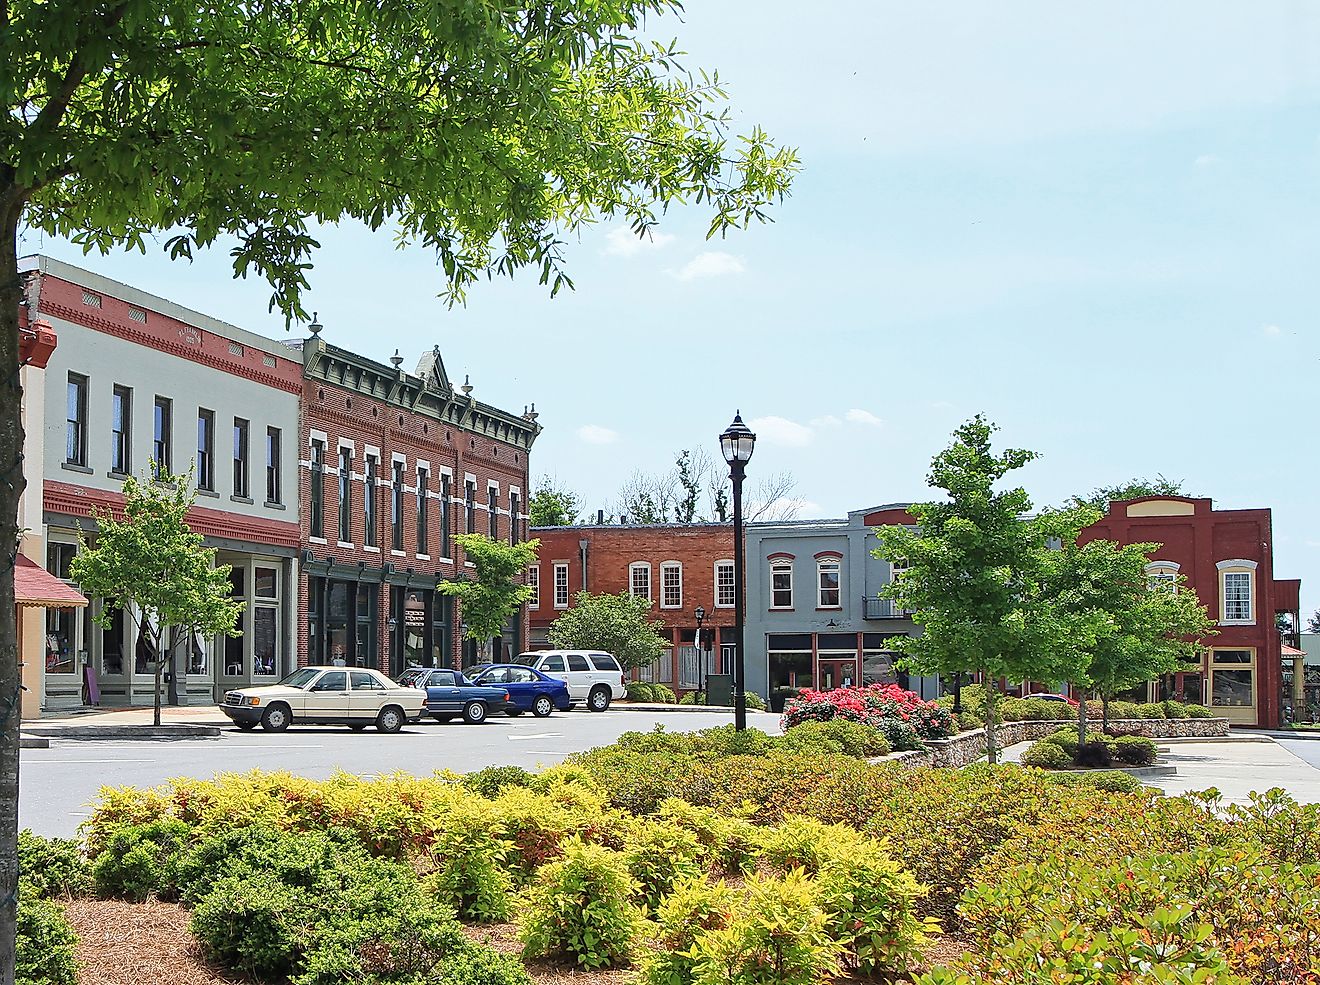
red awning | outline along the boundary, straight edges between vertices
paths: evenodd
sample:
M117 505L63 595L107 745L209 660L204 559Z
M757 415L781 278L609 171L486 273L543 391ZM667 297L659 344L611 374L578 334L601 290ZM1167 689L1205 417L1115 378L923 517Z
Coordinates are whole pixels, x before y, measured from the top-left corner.
M1283 657L1292 658L1304 657L1308 654L1303 650L1297 649L1286 644L1281 644L1281 654Z
M31 559L19 553L15 570L15 599L18 606L25 606L61 609L85 607L89 602L82 594L51 574Z

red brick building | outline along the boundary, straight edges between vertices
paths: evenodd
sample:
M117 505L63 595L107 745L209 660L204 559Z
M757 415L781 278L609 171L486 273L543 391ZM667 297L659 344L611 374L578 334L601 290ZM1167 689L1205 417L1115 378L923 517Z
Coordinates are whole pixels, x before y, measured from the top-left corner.
M463 639L462 615L456 602L436 591L437 581L458 578L471 569L454 537L472 531L510 542L525 540L529 450L540 430L534 412L517 416L474 399L471 386L453 387L437 350L424 354L414 374L404 371L396 354L390 367L334 346L315 335L300 344L304 362L299 470L303 552L299 585L299 662L372 666L396 676L406 665L452 666L476 661L476 645ZM519 614L493 642L493 657L506 658L523 647L524 623Z
M651 599L653 615L663 620L672 646L655 664L634 676L670 685L679 694L700 689L703 673L722 673L732 659L735 617L732 526L728 523L605 525L533 528L530 535L541 540L538 563L528 573L537 593L528 606L531 648L546 648L548 631L558 614L572 607L578 592L617 593L625 591ZM703 627L715 630L710 659L705 661L696 644L697 624L695 609L704 608Z
M1270 509L1214 510L1210 499L1164 496L1112 502L1106 516L1083 532L1080 541L1106 539L1125 544L1151 542L1163 545L1153 552L1147 570L1151 580L1184 577L1218 624L1218 634L1207 641L1202 661L1169 679L1141 687L1137 700L1156 700L1171 696L1209 705L1236 724L1275 728L1280 724L1283 693L1280 634L1276 626L1276 614L1290 613L1293 627L1299 624L1299 581L1274 579L1272 521Z

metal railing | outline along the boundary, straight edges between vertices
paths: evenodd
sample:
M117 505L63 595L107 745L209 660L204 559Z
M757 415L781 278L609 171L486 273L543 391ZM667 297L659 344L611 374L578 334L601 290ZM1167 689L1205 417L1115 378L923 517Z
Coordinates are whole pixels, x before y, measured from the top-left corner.
M871 597L864 597L862 601L863 605L863 617L870 620L885 619L894 619L911 618L911 610L902 609L894 600Z

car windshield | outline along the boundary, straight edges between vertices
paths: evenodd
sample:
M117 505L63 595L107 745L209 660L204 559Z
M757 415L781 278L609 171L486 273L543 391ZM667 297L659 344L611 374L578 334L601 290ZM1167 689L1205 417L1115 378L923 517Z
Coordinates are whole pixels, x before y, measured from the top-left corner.
M318 671L313 668L302 668L289 675L280 682L281 685L304 690L317 675Z
M539 654L532 652L519 654L510 662L526 666L533 666Z

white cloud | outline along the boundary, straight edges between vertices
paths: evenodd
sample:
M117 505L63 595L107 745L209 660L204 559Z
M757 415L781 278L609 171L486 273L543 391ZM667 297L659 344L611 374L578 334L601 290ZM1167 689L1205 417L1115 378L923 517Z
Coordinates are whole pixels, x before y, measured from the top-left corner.
M640 237L630 228L625 226L615 226L606 236L606 246L602 252L607 255L630 257L645 252L664 247L675 240L676 236L651 229Z
M867 410L854 408L847 411L845 417L849 422L874 427L883 427L884 421Z
M1207 168L1216 165L1220 162L1220 158L1214 154L1202 154L1197 157L1194 162L1195 167L1200 168Z
M697 255L673 275L681 281L690 281L696 279L722 276L742 273L746 269L743 260L739 257L723 251L708 251Z
M810 421L810 425L815 428L829 428L841 426L842 422L838 417L832 414L828 414L821 417L814 418Z
M791 447L804 447L810 444L814 437L812 428L779 416L768 416L752 419L747 425L756 433L758 440L763 439L773 444Z
M576 434L581 441L590 444L602 445L611 444L618 440L619 434L616 430L593 424L589 424L578 428Z
M1278 337L1282 335L1282 331L1281 327L1275 324L1267 324L1262 326L1261 333L1267 337Z

